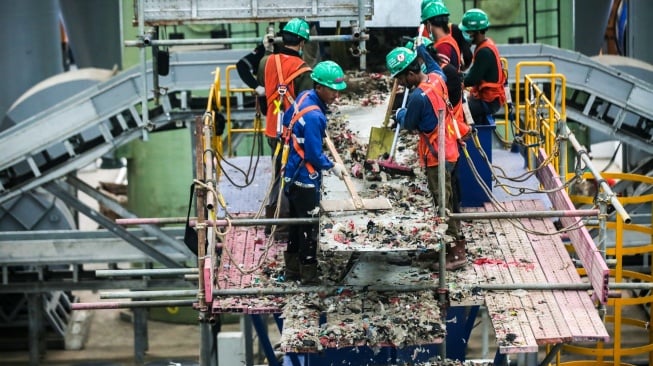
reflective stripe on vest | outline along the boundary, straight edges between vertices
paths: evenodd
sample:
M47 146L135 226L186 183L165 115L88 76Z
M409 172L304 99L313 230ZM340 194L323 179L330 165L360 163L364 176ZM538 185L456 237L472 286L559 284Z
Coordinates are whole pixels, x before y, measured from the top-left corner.
M418 87L422 90L429 100L439 123L445 123L445 160L449 162L457 162L459 154L453 123L453 112L447 100L446 89L442 85L442 79L436 83L441 85L439 86L434 83L420 83ZM418 153L420 156L420 163L427 167L439 165L436 146L438 146L438 126L430 133L420 132L420 139L418 145ZM439 110L445 110L445 121L440 121Z
M282 54L274 54L269 56L265 66L265 85L267 105L266 122L266 135L273 138L277 137L277 130L278 114L283 112L289 107L296 95L293 82L295 78L303 73L311 70L305 63L301 58L294 56ZM284 97L280 98L279 88L285 89Z

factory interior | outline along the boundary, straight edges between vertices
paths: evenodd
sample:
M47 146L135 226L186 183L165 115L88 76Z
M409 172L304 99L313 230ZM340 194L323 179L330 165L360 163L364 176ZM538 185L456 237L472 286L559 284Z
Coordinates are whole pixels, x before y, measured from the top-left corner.
M5 51L0 61L4 83L0 93L0 365L197 365L202 366L435 365L653 365L653 268L653 49L645 39L652 30L653 2L646 0L291 0L17 0L2 2ZM421 136L390 126L409 95L386 68L386 54L417 34L426 2L446 5L450 23L458 25L470 9L482 9L491 21L486 34L497 44L507 99L483 124L466 118L471 137L459 140L460 209L437 208L415 149ZM275 159L283 155L268 146L258 93L241 78L236 63L267 39L281 44L281 29L296 17L312 24L302 59L311 66L331 59L343 68L347 87L328 109L324 152L347 169L342 179L325 170L320 190L321 201L311 217L291 218L267 204L274 185ZM288 227L314 225L317 229L317 283L287 279ZM452 220L459 220L465 243L462 268L451 270L445 266L451 237L445 231ZM437 183L444 187L444 167Z

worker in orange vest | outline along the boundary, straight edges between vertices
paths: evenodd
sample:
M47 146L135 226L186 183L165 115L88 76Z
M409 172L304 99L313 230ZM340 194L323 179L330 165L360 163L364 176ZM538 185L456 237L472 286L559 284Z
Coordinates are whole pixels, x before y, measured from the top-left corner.
M428 187L436 206L444 205L450 212L453 206L451 180L451 172L459 157L459 153L453 117L453 111L448 100L448 95L445 83L437 67L434 73L423 74L417 53L405 47L397 47L386 56L386 65L393 78L397 78L400 84L408 88L415 87L408 97L406 107L398 110L395 118L402 128L416 132L420 135L417 150L419 162L425 169ZM446 233L450 238L446 247L446 269L453 270L462 267L467 262L464 238L461 233L458 221L449 218ZM440 188L438 176L438 123L445 123L445 202L439 202L440 196ZM444 112L444 120L440 121L440 111Z
M436 44L436 48L441 58L448 58L447 62L453 65L460 71L466 70L470 65L472 61L472 54L469 43L465 38L463 33L457 25L451 23L449 18L450 14L448 9L442 0L423 0L421 6L421 22L427 26L422 36L430 37Z
M480 9L470 9L465 13L459 26L466 36L475 47L472 65L464 79L464 85L471 88L468 104L475 123L482 124L490 124L492 115L498 111L505 102L506 98L504 86L506 79L500 59L500 55L494 42L485 34L491 24L486 13Z
M289 107L299 93L304 90L310 90L313 86L313 82L310 77L311 69L302 58L303 47L310 37L310 31L309 24L302 19L293 18L283 28L281 33L283 44L279 52L267 56L261 60L257 77L259 84L264 86L267 101L266 124L265 133L274 156L275 151L279 152L280 146L279 138L282 132L282 120L284 111ZM266 210L266 218L283 217L288 217L288 209L286 199L281 195L280 213L276 211L280 185L280 171L281 167L280 156L276 155L278 160L274 162L274 173L273 177L274 183L269 195Z

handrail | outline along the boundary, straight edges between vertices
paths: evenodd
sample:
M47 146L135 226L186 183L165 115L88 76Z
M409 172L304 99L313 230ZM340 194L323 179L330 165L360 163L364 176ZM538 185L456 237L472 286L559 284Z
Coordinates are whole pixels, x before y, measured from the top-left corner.
M525 67L548 67L551 74L556 73L556 67L554 63L549 61L523 61L518 63L515 68L515 99L514 103L515 111L515 124L517 129L516 133L519 132L520 126L519 122L520 120L520 111L523 107L520 103L521 69ZM554 96L553 92L551 95Z
M259 113L257 110L257 116L255 119L255 124L253 128L242 128L236 129L232 128L231 107L231 95L234 93L255 93L254 89L248 88L231 88L231 82L230 73L237 68L235 65L229 65L226 69L226 126L227 136L228 156L233 156L232 134L237 133L259 133L264 131L262 126L261 126Z
M538 148L539 143L538 139L544 137L544 148L547 155L553 159L555 170L560 173L558 156L554 152L556 148L558 130L559 132L558 122L566 123L566 101L565 97L566 79L564 75L560 74L529 74L524 76L525 82L524 86L525 102L524 140L527 147L533 147ZM546 97L545 93L535 84L536 79L549 79L551 86L552 92L551 96L554 97L554 86L559 79L563 95L561 99L560 113L551 99ZM529 169L533 169L535 152L534 154L528 154ZM546 113L542 113L542 109L546 109Z

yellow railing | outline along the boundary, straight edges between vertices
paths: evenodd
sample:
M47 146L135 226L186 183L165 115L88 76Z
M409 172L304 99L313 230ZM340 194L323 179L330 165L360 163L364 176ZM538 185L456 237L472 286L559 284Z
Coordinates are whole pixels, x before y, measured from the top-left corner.
M554 63L548 62L520 62L516 67L516 88L514 101L516 133L521 134L528 149L529 168L533 169L533 164L537 149L543 148L549 157L556 157L551 163L558 173L560 169L558 151L560 124L566 122L566 78L556 72ZM606 323L613 323L612 344L599 342L593 347L578 345L565 345L561 351L586 356L594 359L585 361L560 362L559 356L555 364L574 365L626 365L622 361L622 357L648 353L649 364L653 364L653 328L649 325L653 317L652 309L644 320L627 317L623 312L626 307L649 305L653 310L653 294L649 293L643 296L610 298L607 305L609 313L605 318ZM614 234L615 244L613 248L606 248L606 256L615 259L616 264L610 273L615 282L631 281L653 282L653 273L641 273L624 269L624 256L645 255L653 253L653 222L647 225L626 224L617 212L611 220L606 221L605 228ZM653 177L622 173L601 173L604 180L609 178L635 182L645 185L653 185ZM641 330L643 336L641 344L634 347L622 347L622 332L625 326ZM653 194L634 197L618 197L619 202L623 205L648 204L653 205ZM624 234L628 232L634 232L650 239L646 243L624 246ZM594 196L571 195L572 202L576 204L596 205ZM547 67L551 73L521 75L523 67ZM550 84L550 93L545 93L538 85L543 80ZM573 178L577 172L560 174L567 181ZM556 90L560 86L559 95L560 105L555 105ZM589 172L581 177L587 179L596 179ZM580 268L579 273L586 276L585 270ZM521 96L522 84L524 96Z
M236 93L252 93L255 91L250 88L236 88L231 86L231 72L236 69L236 65L229 65L226 69L226 90L225 94L226 102L226 126L227 136L228 156L233 156L232 134L243 133L260 133L264 131L259 110L257 107L253 128L233 128L232 123L232 113L231 96ZM257 102L258 98L256 98Z
M653 332L649 322L653 319L653 292L643 296L610 298L607 304L612 313L605 317L605 321L613 324L614 329L611 348L600 343L596 348L583 347L578 345L566 345L563 350L572 353L595 357L592 364L623 365L622 357L638 355L648 353L649 364L653 364ZM607 230L614 233L615 241L614 247L606 248L606 255L616 261L615 268L610 273L615 282L653 282L653 273L642 273L624 269L624 258L629 256L642 255L650 255L653 251L653 221L649 225L637 224L625 224L617 212L613 220L607 220L606 225ZM653 177L624 173L602 173L603 179L617 179L622 181L635 182L645 185L653 185ZM640 331L642 340L641 344L633 347L622 347L624 339L622 334L624 327L634 328ZM653 193L631 197L618 197L619 202L624 206L638 204L653 205ZM624 315L633 313L623 311L628 307L641 307L647 304L652 310L649 310L648 319L638 319ZM629 232L642 234L641 238L647 237L649 242L625 245L624 234ZM572 202L580 204L594 204L595 196L571 195ZM583 179L592 179L591 174L585 173ZM577 365L571 362L564 365ZM589 229L597 227L587 225ZM585 271L579 271L583 276ZM569 174L569 179L574 174Z
M216 67L214 74L214 81L210 88L208 97L206 110L203 118L206 125L210 124L213 130L212 135L211 148L217 152L218 156L222 156L223 150L222 141L215 131L216 111L220 112L222 107L221 105L220 68ZM216 173L219 177L221 173L219 164L216 169ZM207 118L211 120L207 122Z
M530 74L525 76L524 91L525 96L524 109L524 130L520 131L523 135L525 144L529 153L527 155L530 170L534 168L535 157L539 148L544 148L547 155L553 159L552 164L559 174L558 154L556 152L558 148L557 140L558 130L558 122L566 120L566 105L565 101L566 79L563 74ZM554 103L555 99L551 99L537 86L536 81L547 78L550 83L552 91L552 96L554 96L554 89L557 81L561 82L562 94L561 103L559 112Z

